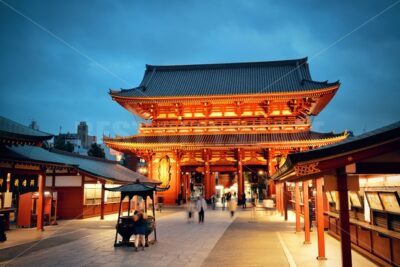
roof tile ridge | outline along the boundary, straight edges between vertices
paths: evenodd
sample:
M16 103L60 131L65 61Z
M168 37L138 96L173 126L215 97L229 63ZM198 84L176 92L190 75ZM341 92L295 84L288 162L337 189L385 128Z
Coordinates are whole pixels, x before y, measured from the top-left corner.
M5 117L0 115L0 118L4 119L6 121L11 123L16 124L21 127L29 129L33 131L35 131L49 136L50 137L54 137L54 134L52 134L39 130L34 129L20 123ZM12 133L9 131L4 131L2 132L7 132Z
M113 163L115 164L120 162L116 161L115 161L107 159L94 157L86 155L83 155L71 152L60 150L55 148L51 148L49 151L53 153L62 155L69 156L77 158L81 158L91 160L99 161L109 163Z
M259 61L247 62L242 62L220 63L214 63L198 64L164 65L156 65L146 64L146 71L152 71L155 67L159 70L180 70L184 69L191 70L196 69L217 68L215 69L223 68L246 67L274 66L287 65L297 65L295 64L301 65L306 63L309 58L305 57L304 58L284 60Z

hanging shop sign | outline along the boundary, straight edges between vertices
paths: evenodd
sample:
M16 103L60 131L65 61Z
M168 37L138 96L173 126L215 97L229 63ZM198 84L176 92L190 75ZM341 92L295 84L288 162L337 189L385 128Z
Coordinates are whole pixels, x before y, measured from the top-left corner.
M10 186L10 192L22 194L29 192L34 192L38 191L38 185L39 175L33 175L17 174L13 174L11 175Z

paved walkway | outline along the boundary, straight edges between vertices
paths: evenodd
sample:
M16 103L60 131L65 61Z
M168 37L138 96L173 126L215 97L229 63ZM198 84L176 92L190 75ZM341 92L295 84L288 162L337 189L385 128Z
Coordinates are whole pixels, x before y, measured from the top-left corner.
M40 241L32 242L6 248L0 244L0 265L17 266L71 266L202 266L340 266L340 242L326 235L328 261L317 261L315 257L317 252L315 231L311 233L312 245L302 245L303 235L294 233L294 224L292 215L289 222L283 222L282 218L271 212L263 210L253 212L249 209L245 211L240 210L234 218L230 218L228 211L206 211L205 224L187 223L185 213L181 211L165 214L157 220L157 232L158 242L143 251L134 252L133 248L113 247L115 232L113 226L115 222L115 216L108 216L105 221L101 222L94 220L75 221L57 226L57 238L52 238L48 236ZM375 266L357 253L353 252L353 266L360 266L364 267ZM26 234L30 231L34 234L35 230L26 230Z

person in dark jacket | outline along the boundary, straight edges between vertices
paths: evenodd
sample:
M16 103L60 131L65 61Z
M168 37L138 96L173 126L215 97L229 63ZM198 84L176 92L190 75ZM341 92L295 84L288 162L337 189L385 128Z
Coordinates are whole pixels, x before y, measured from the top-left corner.
M142 250L144 250L145 241L146 225L146 221L142 212L138 212L134 217L135 237L135 251L138 251L139 241L141 245L142 246Z

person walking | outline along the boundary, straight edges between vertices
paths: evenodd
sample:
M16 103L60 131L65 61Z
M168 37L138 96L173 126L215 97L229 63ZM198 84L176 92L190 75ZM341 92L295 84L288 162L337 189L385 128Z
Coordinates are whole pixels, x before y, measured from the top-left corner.
M228 206L231 216L232 217L233 217L236 209L237 205L236 201L233 199L232 199L228 202Z
M216 208L216 199L215 195L212 195L211 199L212 209L215 210Z
M243 192L241 198L242 196L242 206L244 210L246 207L246 196L245 192Z
M196 207L198 211L199 219L199 223L204 223L204 217L205 211L207 208L207 204L203 197L204 196L199 196L198 200L197 201Z
M190 199L188 199L186 203L186 206L188 214L188 223L193 222L194 220L194 205Z
M224 193L221 198L222 210L225 210L226 199Z

